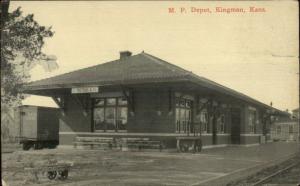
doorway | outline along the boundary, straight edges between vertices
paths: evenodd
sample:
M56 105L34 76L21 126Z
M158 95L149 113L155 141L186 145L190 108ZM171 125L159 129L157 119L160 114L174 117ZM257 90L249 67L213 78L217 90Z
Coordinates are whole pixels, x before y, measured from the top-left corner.
M239 108L232 108L231 111L231 143L234 144L240 144L240 137L241 121L241 109Z
M215 145L217 144L217 117L215 114L212 118L212 144Z

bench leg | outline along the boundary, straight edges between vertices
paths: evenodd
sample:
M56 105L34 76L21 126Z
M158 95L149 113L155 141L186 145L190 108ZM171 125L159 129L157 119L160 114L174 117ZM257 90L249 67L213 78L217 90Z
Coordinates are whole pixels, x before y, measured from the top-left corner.
M108 146L111 151L113 147L112 143L109 143Z
M39 180L38 176L38 172L34 171L36 172L33 173L35 181L38 181Z
M180 146L180 141L181 140L177 139L176 148L177 146L177 152L180 152L181 151Z
M161 143L159 146L159 151L161 152L163 148L163 145Z

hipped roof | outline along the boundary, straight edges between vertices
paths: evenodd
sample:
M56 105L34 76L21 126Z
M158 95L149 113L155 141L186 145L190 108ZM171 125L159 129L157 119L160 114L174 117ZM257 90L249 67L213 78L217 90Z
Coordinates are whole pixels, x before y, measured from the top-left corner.
M25 86L25 91L29 93L33 91L62 88L69 88L81 86L102 86L134 84L138 84L148 82L166 82L187 81L196 83L204 87L235 97L244 101L270 109L273 109L273 108L248 96L210 80L200 76L163 60L152 55L143 52L129 57L128 57L101 64L71 72L40 80L31 82ZM285 112L280 111L282 115ZM274 109L278 112L280 110Z

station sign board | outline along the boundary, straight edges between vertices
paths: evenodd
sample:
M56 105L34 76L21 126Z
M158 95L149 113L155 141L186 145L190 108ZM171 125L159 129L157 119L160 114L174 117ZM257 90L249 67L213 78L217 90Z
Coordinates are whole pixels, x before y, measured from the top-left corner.
M99 91L99 87L75 87L71 89L71 93L74 94L90 93L98 93Z

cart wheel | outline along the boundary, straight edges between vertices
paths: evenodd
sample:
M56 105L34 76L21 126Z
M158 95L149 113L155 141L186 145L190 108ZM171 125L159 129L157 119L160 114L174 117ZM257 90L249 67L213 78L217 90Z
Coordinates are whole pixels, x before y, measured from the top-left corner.
M68 170L62 170L64 171L59 171L58 173L60 177L59 178L60 180L64 180L67 179L68 175Z
M188 145L185 144L181 144L180 147L180 152L188 152Z
M159 151L161 152L163 149L163 144L161 142L159 145Z
M52 180L56 178L57 172L55 171L48 171L47 174L48 179Z
M194 152L201 152L202 148L202 141L200 140L196 140L194 144Z

